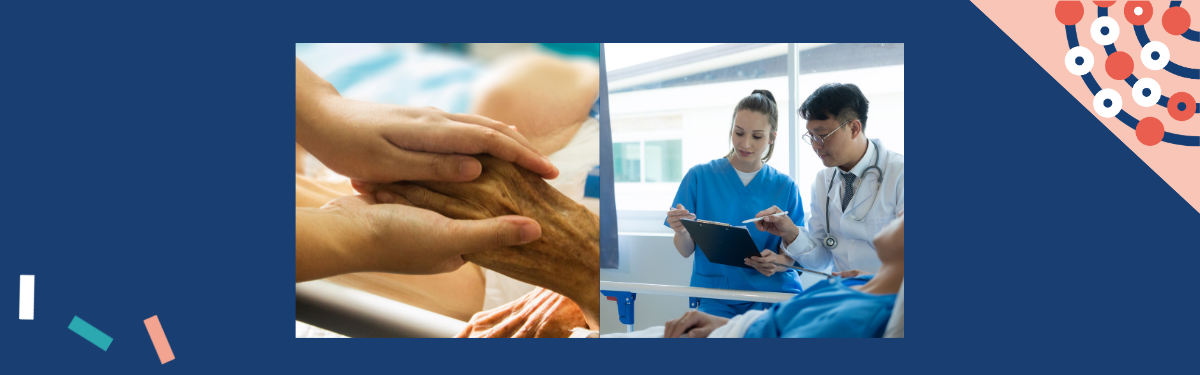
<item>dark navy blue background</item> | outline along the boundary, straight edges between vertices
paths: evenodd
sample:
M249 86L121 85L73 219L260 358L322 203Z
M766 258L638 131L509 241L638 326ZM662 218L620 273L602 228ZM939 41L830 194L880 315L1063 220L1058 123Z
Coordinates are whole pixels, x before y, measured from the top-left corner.
M118 6L57 4L43 8L6 4L0 15L2 83L0 154L4 213L0 225L0 301L16 309L18 274L36 274L35 321L0 317L0 373L215 373L415 373L472 371L609 373L631 371L743 373L747 372L1146 371L1190 365L1198 335L1195 271L1200 255L1200 215L969 2L748 2L655 4L647 2L545 2L530 6L495 2L433 9L423 2L358 5L334 3L264 7L224 4ZM909 165L909 284L906 340L675 341L587 340L566 341L388 340L294 340L294 213L293 208L294 43L313 41L426 42L493 41L610 42L902 42L906 44L906 135ZM158 314L178 359L161 366L141 321ZM76 314L115 338L105 353L65 328ZM1030 12L1052 12L1053 2L1046 2Z

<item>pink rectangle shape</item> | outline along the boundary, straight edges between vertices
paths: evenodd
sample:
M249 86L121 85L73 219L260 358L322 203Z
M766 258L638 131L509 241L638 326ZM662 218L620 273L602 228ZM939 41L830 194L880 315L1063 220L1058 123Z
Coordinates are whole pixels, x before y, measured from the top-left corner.
M156 315L145 320L144 322L154 346L159 356L161 363L164 364L175 359L175 358L158 318Z

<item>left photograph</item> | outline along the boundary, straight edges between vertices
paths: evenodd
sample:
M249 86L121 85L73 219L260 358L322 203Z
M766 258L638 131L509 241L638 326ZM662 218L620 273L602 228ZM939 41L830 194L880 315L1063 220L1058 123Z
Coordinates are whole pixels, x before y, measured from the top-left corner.
M296 44L295 176L296 180L296 338L391 337L426 338L597 337L599 328L599 206L600 124L598 120L599 45L559 43L315 44Z

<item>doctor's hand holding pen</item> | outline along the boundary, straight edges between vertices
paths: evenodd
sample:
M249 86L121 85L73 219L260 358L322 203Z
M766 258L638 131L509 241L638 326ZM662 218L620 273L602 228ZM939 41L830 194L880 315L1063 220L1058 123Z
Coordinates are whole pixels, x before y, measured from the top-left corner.
M695 244L690 235L680 221L680 219L685 219L696 220L696 216L688 211L682 204L678 204L674 209L669 210L667 220L668 224L675 232L673 242L678 252L685 258L691 256L695 250Z
M783 212L778 206L773 206L756 214L755 218L763 217L763 219L755 222L756 230L763 231L778 236L787 244L792 243L800 235L800 230L798 226L794 224L789 216L785 215L772 216Z

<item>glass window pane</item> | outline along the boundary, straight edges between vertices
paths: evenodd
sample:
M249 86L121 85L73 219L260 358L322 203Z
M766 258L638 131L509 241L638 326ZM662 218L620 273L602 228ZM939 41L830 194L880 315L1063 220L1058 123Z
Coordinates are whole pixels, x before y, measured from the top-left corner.
M786 174L794 158L789 157L788 104L789 98L787 44L605 44L609 106L612 136L615 143L635 143L640 145L640 170L633 174L634 163L615 169L627 175L616 177L617 184L614 188L619 228L624 232L650 232L671 234L670 228L663 227L661 219L675 196L686 173L691 167L724 157L731 150L730 131L733 110L737 103L756 89L770 90L779 105L779 125L774 156L767 164ZM627 218L622 213L651 210L656 220L641 220L637 213ZM614 157L619 165L623 158Z
M681 182L683 173L682 166L682 140L668 140L664 141L645 141L645 150L646 182Z
M640 146L639 142L629 142L627 143L613 143L614 151L614 174L615 182L641 182L641 161Z
M797 108L821 85L832 82L851 83L858 85L870 103L867 123L864 132L868 139L878 139L887 150L904 154L904 85L903 44L886 44L838 44L800 45L797 52L798 69L795 104ZM801 143L797 145L797 155L793 156L797 174L792 177L800 187L812 186L819 172L825 167L807 143ZM804 132L806 123L803 119L798 119L797 132ZM807 190L802 188L802 197L805 201L804 209L809 209ZM814 214L806 211L806 217Z

